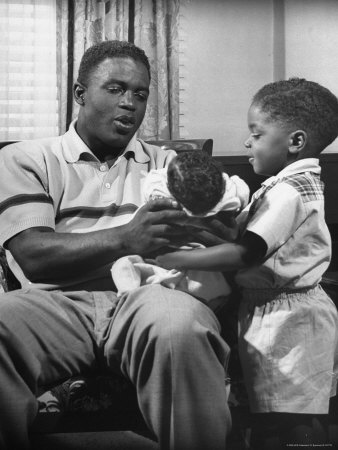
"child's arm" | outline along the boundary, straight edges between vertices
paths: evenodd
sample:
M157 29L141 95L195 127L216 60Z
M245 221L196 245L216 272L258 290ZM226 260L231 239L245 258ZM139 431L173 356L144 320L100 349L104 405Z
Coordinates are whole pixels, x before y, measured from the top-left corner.
M259 236L251 232L246 232L240 242L236 243L226 243L203 249L198 249L185 251L181 251L165 254L157 257L156 260L160 266L169 269L185 270L190 269L195 270L218 271L232 271L256 264L262 261L267 251L267 246L264 240Z

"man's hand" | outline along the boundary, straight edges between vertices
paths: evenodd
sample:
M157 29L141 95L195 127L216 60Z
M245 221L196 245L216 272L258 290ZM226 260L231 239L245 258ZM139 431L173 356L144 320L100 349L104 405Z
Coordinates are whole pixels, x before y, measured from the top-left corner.
M225 242L233 242L238 238L239 228L235 216L233 212L222 212L216 215L204 218L188 217L185 218L185 225L187 232L191 234L190 241L196 241L208 246L218 245Z
M221 234L223 225L214 218L210 219L197 219L191 218L179 208L177 203L169 199L156 199L141 207L129 223L114 228L82 233L66 233L56 232L50 228L38 227L25 230L12 238L5 244L8 248L28 279L33 282L52 282L76 277L110 263L122 256L134 254L155 256L168 251L168 247L198 240L199 234L205 238L202 242L206 245L215 245L225 241L214 234ZM209 227L209 231L203 231L204 227ZM195 226L194 221L199 222Z
M113 262L117 258L130 254L136 254L145 255L170 243L171 238L186 234L184 227L175 226L172 222L179 221L183 224L186 216L185 212L179 209L177 203L166 199L152 201L140 209L129 223L113 228L84 233L66 233L56 232L50 228L38 227L25 230L15 236L6 244L8 248L28 279L34 282L51 282L62 279L72 278Z
M152 200L140 208L131 221L123 227L125 254L133 254L146 255L154 252L160 248L167 246L178 240L186 243L190 237L185 226L189 218L184 211L180 209L177 202L166 198Z

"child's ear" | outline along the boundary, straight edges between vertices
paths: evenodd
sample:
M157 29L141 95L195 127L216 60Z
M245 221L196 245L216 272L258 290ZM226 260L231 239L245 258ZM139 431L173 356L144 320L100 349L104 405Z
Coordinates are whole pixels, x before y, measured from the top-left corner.
M289 137L289 152L294 154L299 152L304 149L305 146L307 142L307 134L305 131L301 130L297 130L297 131L292 132Z

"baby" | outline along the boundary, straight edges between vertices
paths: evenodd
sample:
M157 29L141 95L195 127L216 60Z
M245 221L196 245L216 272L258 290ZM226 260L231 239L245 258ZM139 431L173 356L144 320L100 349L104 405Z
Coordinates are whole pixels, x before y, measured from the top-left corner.
M207 153L199 151L189 151L177 155L169 164L167 169L152 170L148 175L145 181L144 188L145 201L149 201L149 199L159 197L168 197L173 198L179 202L188 215L198 217L205 217L213 215L222 211L230 211L237 212L243 208L248 203L249 195L249 189L246 183L237 176L229 177L226 173L222 172L212 158Z
M208 154L200 151L189 151L177 155L165 169L153 170L147 175L143 188L145 202L155 198L163 197L175 199L189 216L204 218L224 212L234 216L247 205L249 198L249 189L246 183L237 176L230 177L222 171ZM129 255L116 261L112 267L112 275L119 295L145 284L159 283L169 288L182 290L189 293L206 304L215 311L225 305L231 289L223 274L219 272L196 270L179 271L175 269L168 270L158 265L156 260L144 259L138 255ZM192 251L197 248L205 248L201 243L190 243L180 248Z

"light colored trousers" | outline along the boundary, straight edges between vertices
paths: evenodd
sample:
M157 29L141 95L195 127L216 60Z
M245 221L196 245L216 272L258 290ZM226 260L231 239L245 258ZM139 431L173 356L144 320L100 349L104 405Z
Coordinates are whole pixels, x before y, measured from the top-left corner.
M159 285L140 287L118 300L114 292L70 292L33 290L18 290L0 296L0 449L29 449L29 428L36 416L38 407L36 397L40 390L75 375L104 367L121 373L132 381L136 388L140 408L147 424L157 437L161 449L184 450L224 450L227 436L231 426L225 383L226 369L230 350L220 336L220 326L213 312L206 306L187 294L165 288Z

